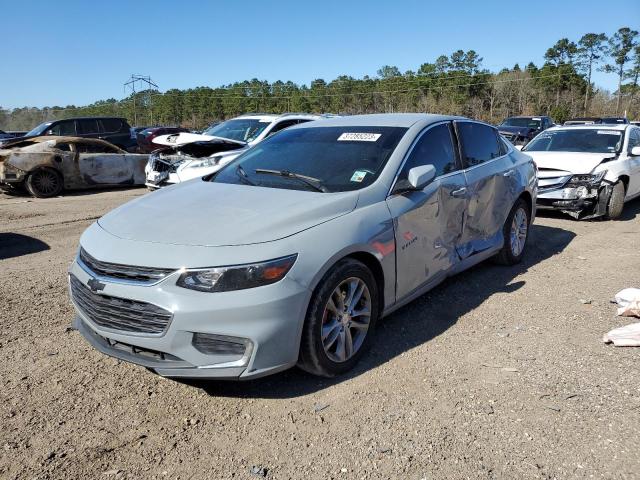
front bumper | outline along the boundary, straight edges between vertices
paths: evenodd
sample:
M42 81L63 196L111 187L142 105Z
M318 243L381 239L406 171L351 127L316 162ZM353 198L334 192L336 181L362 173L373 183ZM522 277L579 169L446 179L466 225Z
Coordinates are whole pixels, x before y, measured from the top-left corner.
M538 191L536 203L538 209L557 210L567 213L576 218L585 219L605 215L608 202L611 192L612 185L606 181L598 185L594 185L574 187L565 187L554 189L546 189Z
M103 353L150 369L163 376L195 378L244 379L267 375L293 366L297 361L301 332L311 291L287 277L278 283L258 288L223 293L205 293L188 290L174 285L180 273L176 272L155 285L145 286L114 282L98 277L106 286L99 294L150 303L171 311L174 315L166 330L161 334L148 335L105 328L94 322L71 297L77 314L73 324L89 343ZM204 353L192 344L196 333L245 339L248 346L245 355L231 355L227 353ZM94 277L75 260L68 271L85 285Z

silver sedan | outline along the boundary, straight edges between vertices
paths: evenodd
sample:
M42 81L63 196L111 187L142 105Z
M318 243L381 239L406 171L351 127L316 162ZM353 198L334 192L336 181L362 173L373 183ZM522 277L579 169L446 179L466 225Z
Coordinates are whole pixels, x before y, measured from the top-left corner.
M260 143L216 173L146 195L124 205L101 218L82 235L79 252L69 271L70 294L77 311L75 325L88 341L103 353L145 366L159 374L172 377L249 378L271 374L296 365L316 375L331 376L350 370L370 345L377 321L437 285L446 278L491 257L506 265L518 263L524 255L530 225L535 215L537 176L532 160L505 141L492 126L460 117L419 114L385 114L335 118L292 127Z

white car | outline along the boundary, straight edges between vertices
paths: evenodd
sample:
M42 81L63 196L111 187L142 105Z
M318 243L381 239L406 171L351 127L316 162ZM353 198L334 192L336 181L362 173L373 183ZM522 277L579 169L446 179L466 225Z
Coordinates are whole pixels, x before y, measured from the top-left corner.
M537 165L539 178L537 204L538 208L560 210L578 219L599 217L603 216L612 219L620 217L625 202L640 196L640 128L633 125L623 124L619 125L582 125L555 127L542 132L521 150L531 156Z
M154 189L214 173L245 151L273 134L291 126L316 120L324 116L307 114L286 114L280 115L258 114L256 115L245 115L214 125L200 134L185 132L160 136L152 142L167 148L152 153L146 168L147 187Z

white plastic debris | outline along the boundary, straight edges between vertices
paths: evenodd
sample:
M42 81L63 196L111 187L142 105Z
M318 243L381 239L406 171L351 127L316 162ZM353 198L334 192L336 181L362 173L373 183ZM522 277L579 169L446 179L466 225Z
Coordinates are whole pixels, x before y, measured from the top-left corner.
M616 346L640 346L640 322L621 327L614 329L604 335L603 340L606 343L612 343ZM631 316L640 317L640 289L634 288L629 288L621 291L615 296L615 300L619 307L616 313L620 316Z

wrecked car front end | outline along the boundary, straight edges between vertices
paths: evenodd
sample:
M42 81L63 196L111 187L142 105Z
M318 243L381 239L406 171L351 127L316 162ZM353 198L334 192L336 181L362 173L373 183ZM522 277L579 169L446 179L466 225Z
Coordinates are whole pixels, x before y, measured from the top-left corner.
M28 173L27 171L20 168L12 162L12 152L4 150L0 150L0 187L9 188L15 188L20 186L24 181Z
M146 177L146 186L151 189L156 189L213 173L234 159L248 147L246 143L222 139L215 139L208 141L200 141L169 148L158 150L151 154L145 169Z
M547 209L558 210L577 219L588 219L605 215L607 207L614 183L606 179L607 170L603 170L596 173L584 174L573 174L569 172L558 172L551 170L540 169L539 174L537 205L539 209Z

